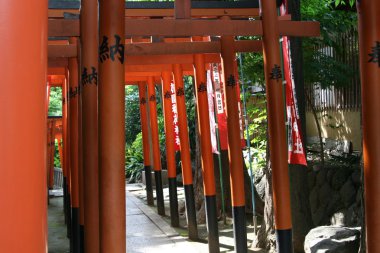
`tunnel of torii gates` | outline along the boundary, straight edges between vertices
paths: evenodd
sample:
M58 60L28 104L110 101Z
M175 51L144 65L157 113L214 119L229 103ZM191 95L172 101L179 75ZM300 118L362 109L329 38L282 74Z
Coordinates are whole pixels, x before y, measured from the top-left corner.
M272 73L280 65L279 36L319 36L319 23L291 21L290 15L278 16L276 2L272 0L244 2L191 2L186 0L169 3L126 3L122 0L81 0L81 6L66 10L63 3L48 8L47 0L25 1L10 1L0 0L1 59L0 126L0 154L2 183L0 187L0 225L0 252L14 253L25 252L47 252L47 186L52 186L54 139L58 140L64 179L64 210L72 252L107 253L121 253L126 251L124 148L124 98L125 84L139 85L145 171L148 176L153 169L155 175L158 213L164 215L157 123L155 85L162 85L164 111L172 225L178 226L177 200L175 194L174 145L170 101L164 97L174 79L176 92L181 155L189 238L196 240L197 236L185 101L178 90L183 89L183 75L195 76L203 177L206 206L209 252L219 252L214 173L210 139L210 131L206 81L206 70L210 63L220 63L223 70L222 78L227 81L224 88L228 133L228 146L235 243L235 252L247 252L244 191L237 90L235 52L263 52L268 108L269 142L273 176L273 194L278 252L292 252L292 233L282 79ZM380 252L380 222L376 217L380 210L380 169L380 134L379 100L380 90L379 43L380 39L380 1L363 0L358 3L363 105L363 144L364 154L367 248L369 253ZM51 86L61 86L63 91L63 119L47 118L48 91ZM150 177L147 177L147 204L154 204ZM234 36L255 36L262 37L261 41L235 41Z

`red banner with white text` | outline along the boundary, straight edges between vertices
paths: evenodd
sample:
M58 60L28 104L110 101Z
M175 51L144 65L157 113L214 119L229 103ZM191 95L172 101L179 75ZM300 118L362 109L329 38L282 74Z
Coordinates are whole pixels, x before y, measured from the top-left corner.
M172 80L171 85L171 102L173 118L174 131L175 143L175 150L178 151L180 150L180 142L179 133L178 118L178 114L176 100L175 84Z
M307 165L305 150L304 145L302 141L301 134L301 127L299 115L295 93L295 87L294 78L292 70L292 65L291 56L290 45L288 37L282 37L282 47L284 66L284 75L286 83L286 107L288 130L288 160L289 164L294 164ZM285 6L283 5L281 8L281 15L286 15L287 13Z

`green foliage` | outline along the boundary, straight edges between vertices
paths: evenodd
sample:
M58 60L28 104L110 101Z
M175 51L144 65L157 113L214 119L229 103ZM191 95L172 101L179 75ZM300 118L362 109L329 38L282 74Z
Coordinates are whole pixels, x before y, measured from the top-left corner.
M140 110L139 95L138 86L134 85L126 85L125 90L125 130L126 144L129 145L136 139L137 134L141 131L140 114Z
M260 169L266 166L266 158L267 136L267 119L266 100L266 96L263 94L257 94L253 95L248 93L247 99L251 102L247 104L247 115L250 120L250 123L248 127L249 135L250 139L251 153L252 168L255 170Z
M62 116L62 88L60 87L51 87L50 90L50 98L49 102L48 115L51 116Z
M187 114L187 118L190 144L191 153L191 157L195 159L196 152L195 154L196 146L196 121L196 99L194 89L194 81L193 77L189 76L184 77L185 94L186 104Z
M136 138L132 143L131 145L127 145L126 147L125 158L126 162L125 171L126 177L128 178L128 182L132 183L137 181L141 179L141 174L144 167L143 158L142 138L142 134L141 132L137 134Z
M54 167L61 168L62 168L60 158L58 146L58 142L56 140L55 142L55 147L54 162Z
M352 68L338 59L345 53L340 44L340 35L354 29L357 24L357 13L350 11L336 10L329 0L303 0L301 7L302 17L306 20L314 20L320 22L321 28L321 37L317 38L305 38L303 43L305 83L310 84L316 83L320 84L323 89L331 86L340 87L349 84L352 76ZM348 1L339 0L334 3L340 5L347 4ZM325 53L323 50L329 48L334 52L334 55Z

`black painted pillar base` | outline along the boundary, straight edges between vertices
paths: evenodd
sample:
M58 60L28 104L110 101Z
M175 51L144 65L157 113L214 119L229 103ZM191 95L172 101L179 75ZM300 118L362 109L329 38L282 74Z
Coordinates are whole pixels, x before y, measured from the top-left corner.
M193 184L189 184L191 185L184 185L185 197L186 210L189 236L190 241L191 240L198 240L198 234L196 216L194 193Z
M206 212L207 225L208 235L208 239L209 253L219 253L220 251L218 225L217 213L216 196L214 195L210 196L205 196Z
M246 221L245 206L234 206L233 209L233 223L234 221L233 228L234 232L235 250L236 253L247 253L247 236Z
M178 205L177 186L176 178L169 178L168 180L169 186L169 190L170 206L170 210L171 226L174 227L179 227L179 218Z
M63 205L64 217L64 221L66 225L67 223L67 205L66 207L67 201L67 192L66 177L63 177Z
M67 238L71 239L71 235L72 227L71 229L72 224L71 213L71 196L68 190L67 199L66 207L67 213Z
M154 204L153 189L152 185L151 172L151 166L146 166L144 167L145 175L146 188L147 198L147 204L151 206L155 205Z
M160 169L159 171L155 171L155 176L156 190L157 206L158 214L164 216L165 214L165 210L163 193L162 178L162 174Z
M292 230L290 229L286 230L276 230L276 241L277 245L278 253L291 253L293 252L292 237Z
M72 249L71 253L80 253L80 233L79 214L79 208L74 208L73 206L72 211L72 228L71 237L72 245Z
M80 225L80 252L83 253L85 252L84 247L84 234L85 232L84 225Z

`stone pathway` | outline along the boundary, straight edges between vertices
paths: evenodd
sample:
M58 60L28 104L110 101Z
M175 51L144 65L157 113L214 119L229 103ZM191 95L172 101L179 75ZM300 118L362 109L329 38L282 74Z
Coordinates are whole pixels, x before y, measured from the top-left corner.
M64 222L63 203L63 197L58 197L54 198L50 198L48 209L48 253L69 253L69 241L67 238L66 226Z
M205 249L205 245L195 247L189 242L179 235L177 231L170 227L168 223L165 221L149 207L147 206L140 200L127 191L127 225L127 253L138 253L153 252L158 253L163 252L167 253L176 252L207 252L207 246Z

